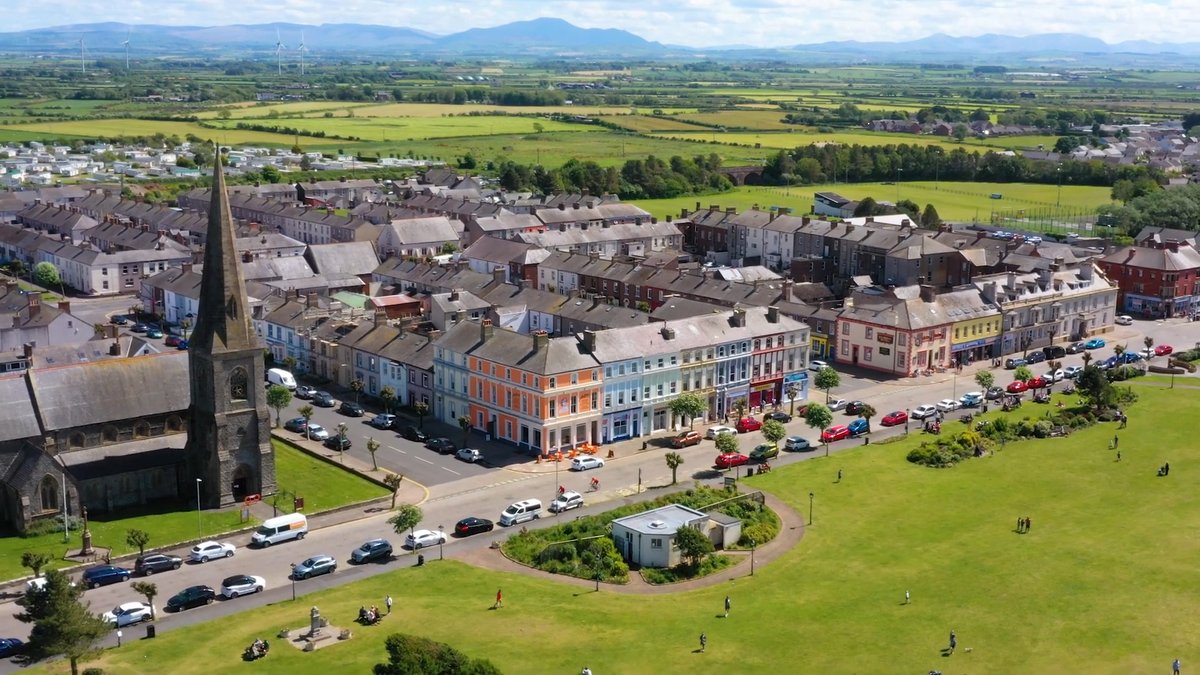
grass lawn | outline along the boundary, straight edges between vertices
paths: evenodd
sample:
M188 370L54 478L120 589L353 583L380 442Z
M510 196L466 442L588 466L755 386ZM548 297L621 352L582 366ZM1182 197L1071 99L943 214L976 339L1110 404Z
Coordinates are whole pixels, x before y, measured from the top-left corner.
M309 455L278 439L273 439L278 487L282 490L305 499L305 512L310 514L389 494L388 490L363 479L349 472L343 471ZM286 512L291 510L291 500L282 500L280 506L286 501Z
M354 628L354 639L308 655L280 644L254 670L261 673L364 672L383 657L383 638L392 631L411 632L451 644L472 656L488 658L506 673L575 673L583 664L603 673L775 673L783 663L803 663L802 672L915 673L934 669L958 673L1158 673L1176 656L1189 663L1200 659L1200 587L1195 582L1200 502L1192 477L1200 470L1200 450L1183 421L1200 412L1200 399L1152 386L1137 386L1141 401L1130 408L1130 427L1120 432L1123 462L1107 449L1115 427L1105 423L1064 438L1015 442L991 456L941 470L912 465L903 458L922 434L886 444L853 447L830 459L818 458L747 480L749 486L767 488L805 515L813 493L813 522L800 545L757 571L758 575L704 589L665 595L633 596L471 568L452 561L397 569L389 574L221 620L127 644L92 663L111 672L136 672L146 664L180 675L238 668L240 652L255 637L306 624L308 607L316 604L335 625L348 626L358 607L393 594L400 609L375 629ZM952 628L958 634L958 653L941 656ZM1011 417L1038 416L1047 408L1029 403ZM1026 515L1033 521L1030 534L1015 534L1015 520ZM734 601L730 619L717 619L725 594ZM496 588L504 589L505 608L490 611ZM709 636L707 654L694 653L701 630ZM1170 478L1157 478L1154 471L1166 460L1173 464ZM31 672L64 672L62 665Z
M274 119L254 120L256 124L293 128L313 133L318 132L345 137L355 137L370 141L391 141L505 134L534 134L538 125L546 131L591 131L599 127L568 124L551 120L512 116L491 116L487 115L443 117L368 117L357 113L354 117ZM235 131L237 120L210 120L212 124Z

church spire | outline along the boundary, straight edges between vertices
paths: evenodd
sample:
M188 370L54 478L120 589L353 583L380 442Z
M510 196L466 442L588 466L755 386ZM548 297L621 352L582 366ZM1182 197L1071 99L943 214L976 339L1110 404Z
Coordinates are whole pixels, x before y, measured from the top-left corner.
M222 167L220 147L216 146L214 154L213 181L211 192L197 320L189 342L189 350L233 351L259 347L259 342L252 324L244 282L235 245L234 229Z

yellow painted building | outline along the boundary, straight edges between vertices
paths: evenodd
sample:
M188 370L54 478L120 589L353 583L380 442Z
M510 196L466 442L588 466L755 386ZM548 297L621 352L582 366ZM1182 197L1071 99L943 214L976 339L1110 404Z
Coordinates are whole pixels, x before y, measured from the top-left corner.
M994 351L1001 332L1002 319L998 309L993 305L987 303L974 292L964 292L945 294L939 297L951 317L957 319L952 325L950 329L952 360L966 364L977 360L994 358L999 352Z

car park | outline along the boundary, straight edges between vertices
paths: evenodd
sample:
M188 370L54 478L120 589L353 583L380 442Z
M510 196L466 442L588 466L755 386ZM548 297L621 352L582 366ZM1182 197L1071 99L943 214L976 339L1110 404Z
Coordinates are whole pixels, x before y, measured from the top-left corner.
M1008 384L1005 390L1011 394L1019 394L1028 390L1029 388L1025 381L1016 380Z
M458 459L470 463L475 463L483 459L483 455L479 450L472 448L461 448L454 454Z
M0 658L4 658L18 654L24 650L25 644L21 639L15 638L0 638Z
M1067 354L1076 354L1084 352L1086 350L1085 343L1081 341L1076 341L1067 346L1065 350Z
M352 442L350 438L339 434L340 435L330 436L325 439L323 444L328 448L340 452L344 452L352 447Z
M829 443L848 438L850 435L849 427L846 425L837 425L828 428L822 433L821 438L822 442Z
M306 437L312 440L323 441L329 439L330 435L329 431L320 425L310 422L306 430L303 432Z
M579 493L575 491L566 491L559 494L550 504L548 509L555 514L583 506L584 502L583 496Z
M165 608L169 611L181 611L199 606L213 603L217 594L211 587L203 585L197 585L188 587L177 593L168 600Z
M134 565L134 572L139 575L144 576L149 576L155 573L179 569L182 565L182 559L178 556L163 554L148 554L137 558Z
M882 426L894 426L906 423L908 420L908 414L904 411L894 411L882 417L881 422Z
M758 444L750 453L749 457L751 461L762 462L778 456L779 450L775 444L769 443Z
M827 405L831 411L836 411L844 409L849 403L847 399L838 398L833 400Z
M1086 350L1090 350L1102 348L1106 346L1106 341L1101 338L1093 338L1088 340L1084 343L1084 347Z
M966 392L959 400L962 408L972 408L979 407L984 402L984 392L980 391Z
M1127 326L1132 325L1133 321L1132 317L1128 315L1119 315L1115 317L1114 322L1117 325Z
M373 539L366 542L352 552L351 557L351 561L356 564L362 564L378 560L389 560L393 553L392 545L387 540L381 539Z
M1154 347L1154 355L1159 356L1170 355L1173 351L1173 346L1166 344L1162 344Z
M307 385L299 385L294 392L294 396L299 399L309 400L318 392L314 387Z
M1077 377L1083 371L1083 367L1079 366L1069 366L1063 369L1065 379L1073 379Z
M809 366L809 371L819 372L822 368L829 367L828 363L821 360L811 360Z
M349 401L343 401L338 410L339 413L351 417L362 417L365 413L364 409L360 404Z
M950 398L939 401L936 405L937 410L943 412L951 412L961 408L961 402Z
M671 445L676 448L681 448L701 443L702 438L698 432L694 431L683 431L672 438Z
M727 469L746 464L750 460L746 455L739 453L722 453L715 458L714 463L714 468L719 469Z
M1026 365L1030 365L1046 361L1046 355L1040 351L1034 351L1029 353L1025 360Z
M426 547L445 543L445 536L443 532L425 529L415 530L406 537L404 546L413 551Z
M782 423L787 423L791 421L793 417L789 414L781 411L774 411L764 415L763 417L764 421L769 420L776 421Z
M151 620L153 613L152 607L144 603L135 601L120 604L109 611L102 614L101 619L114 627L118 628Z
M442 437L428 439L425 443L425 447L441 454L451 454L457 450L457 446L447 438Z
M913 408L910 415L913 419L920 420L934 415L938 411L935 405L924 404Z
M97 588L103 585L128 581L132 575L132 571L121 567L110 565L100 565L87 568L82 575L82 581L84 586L88 588Z
M603 459L594 456L586 455L574 458L571 463L570 470L575 471L583 471L603 467L605 463Z
M762 422L755 418L750 416L746 416L739 419L735 426L736 430L740 433L744 433L756 431L762 429Z
M315 576L325 574L329 574L336 571L337 565L336 559L333 556L321 554L308 558L292 567L292 578L296 580L303 580Z
M335 404L335 400L329 392L323 391L318 391L313 395L312 400L313 405L320 407L327 407L332 408Z
M396 421L396 416L392 414L381 413L376 415L370 420L369 424L374 427L380 429L390 429Z
M869 419L861 418L853 421L847 426L850 436L855 437L870 432Z
M706 434L706 438L710 439L714 439L719 435L723 433L727 433L736 435L738 433L736 429L732 427L719 425L708 428Z
M812 446L808 440L800 436L790 436L785 439L784 449L788 451L803 451L812 449Z
M469 536L480 533L489 532L494 529L494 525L493 521L483 518L473 517L466 517L457 522L454 529L454 533L459 536Z
M224 542L206 541L198 544L193 547L189 553L189 560L194 562L205 563L211 560L222 558L231 557L235 554L236 547L232 544Z
M297 417L288 420L284 425L285 430L297 433L304 433L309 422L303 417Z
M1005 368L1011 370L1026 365L1027 361L1023 358L1017 357L1010 357L1005 362Z
M262 592L266 586L265 581L262 577L251 575L240 574L231 576L226 578L222 581L220 592L226 598L233 599L240 596Z

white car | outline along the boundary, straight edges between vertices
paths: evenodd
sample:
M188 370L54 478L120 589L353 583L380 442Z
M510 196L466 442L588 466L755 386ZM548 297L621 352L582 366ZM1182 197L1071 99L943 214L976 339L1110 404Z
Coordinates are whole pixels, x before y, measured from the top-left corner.
M829 410L836 411L844 409L850 401L846 399L839 398L838 399L834 399L828 404Z
M442 532L425 529L417 530L406 537L405 543L405 547L414 550L429 546L445 543L447 536Z
M456 457L461 460L470 463L474 463L483 459L483 455L479 450L471 448L461 448L456 453Z
M195 545L191 550L189 554L189 560L196 562L205 563L210 560L231 557L235 554L236 547L232 544L222 542L208 541Z
M231 599L244 595L262 592L265 588L265 581L262 577L251 575L234 575L223 580L220 591L224 597Z
M1084 370L1082 366L1069 366L1064 369L1064 375L1066 379L1073 379L1077 377Z
M581 456L574 459L571 464L570 469L574 471L583 471L591 469L603 467L605 463L603 459L593 456Z
M1049 371L1042 377L1049 382L1058 382L1063 380L1066 376L1065 369L1059 369L1055 370Z
M1128 315L1118 315L1114 320L1117 325L1121 325L1125 326L1132 325L1133 321L1132 317Z
M119 605L110 611L104 613L101 618L106 622L118 628L133 624L151 620L153 613L152 606L139 602L128 602Z
M937 406L925 404L916 407L910 412L910 417L914 419L923 419L934 415L937 411Z
M1145 359L1150 359L1156 356L1156 354L1153 348L1145 348L1137 352L1140 355Z
M328 430L318 424L309 423L306 434L308 439L322 441L330 439L330 434Z
M951 412L960 408L962 404L958 401L953 399L943 399L936 404L937 410L944 412Z
M732 427L719 425L708 428L706 435L706 439L715 439L718 435L726 433L730 434L737 435L737 430Z
M567 491L560 494L548 507L551 512L557 513L580 507L585 503L583 497L580 493L573 491Z
M820 360L811 360L809 366L809 370L816 372L829 365L828 363Z

